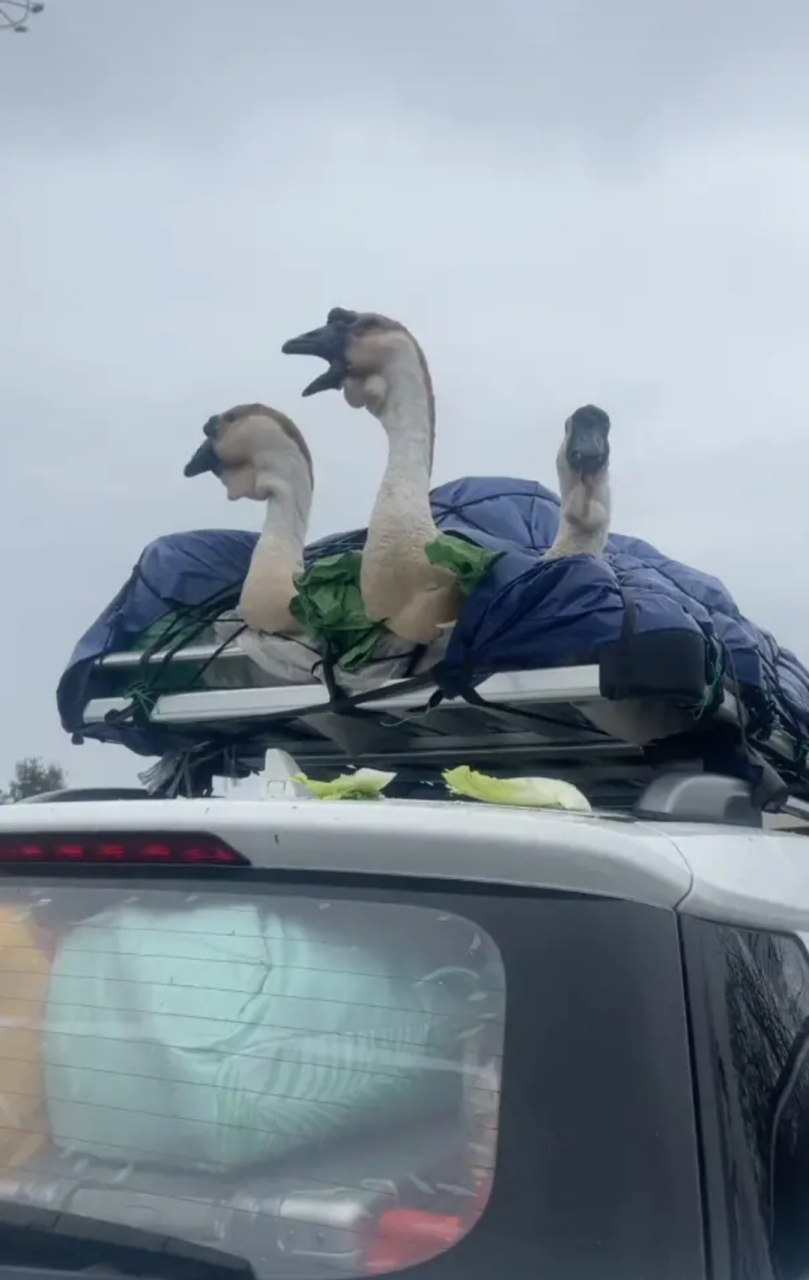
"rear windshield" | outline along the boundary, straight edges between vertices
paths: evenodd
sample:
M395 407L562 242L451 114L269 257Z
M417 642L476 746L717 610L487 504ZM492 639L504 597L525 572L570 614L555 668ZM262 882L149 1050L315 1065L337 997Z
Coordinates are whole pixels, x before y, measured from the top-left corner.
M422 1280L651 1280L688 1280L704 1274L694 1105L678 926L674 913L635 903L484 885L347 877L280 881L261 869L220 874L105 872L43 869L0 879L0 1219L21 1204L73 1214L95 1222L84 1226L95 1242L114 1223L212 1247L249 1260L259 1280L353 1280L417 1266ZM101 1240L82 1265L112 1266ZM81 1249L76 1246L57 1263L75 1271ZM8 1247L0 1226L0 1280Z
M496 1159L506 992L504 965L491 935L462 913L396 901L253 887L249 893L164 886L140 888L57 880L49 885L27 880L0 888L0 1197L172 1234L248 1257L259 1275L276 1276L296 1257L310 1276L378 1274L439 1254L471 1231L487 1204Z

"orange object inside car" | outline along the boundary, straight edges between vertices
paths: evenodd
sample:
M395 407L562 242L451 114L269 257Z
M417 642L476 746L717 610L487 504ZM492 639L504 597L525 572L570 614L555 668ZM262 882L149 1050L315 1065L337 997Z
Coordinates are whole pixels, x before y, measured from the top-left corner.
M27 915L12 907L0 908L0 1167L14 1167L25 1163L46 1143L48 1135L48 1117L40 1057L40 1047L51 960L42 944L41 935Z

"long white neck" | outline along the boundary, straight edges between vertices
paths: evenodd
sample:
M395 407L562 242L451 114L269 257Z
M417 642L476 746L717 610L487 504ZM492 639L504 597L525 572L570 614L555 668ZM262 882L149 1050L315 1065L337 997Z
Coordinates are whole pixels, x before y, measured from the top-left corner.
M424 547L438 537L429 500L434 434L434 402L427 364L416 346L404 345L383 373L388 389L380 419L389 439L387 464L372 513L362 563L360 584L364 606L370 618L386 621L395 635L415 643L433 644L457 618L461 597L456 576L429 561Z
M595 476L581 477L561 463L558 468L560 485L561 509L558 531L553 544L546 554L546 558L558 558L580 554L603 555L610 529L611 499L608 471L606 467Z
M257 487L268 492L265 511L265 517L258 544L271 543L284 555L297 563L302 561L312 502L312 491L310 485L300 488L273 475L259 472L257 482Z
M294 575L302 566L304 548L312 501L312 484L301 458L301 464L291 467L287 475L280 474L277 464L271 469L257 465L256 491L267 495L264 525L254 551L242 591L240 606L243 619L253 629L272 633L297 629L290 614L289 605L295 593Z
M381 521L383 536L393 522L401 526L405 536L434 536L435 527L432 517L429 499L434 430L434 412L432 391L417 351L408 345L400 351L385 372L388 392L380 419L388 437L389 446L387 464L376 500L369 529L369 544L373 545Z

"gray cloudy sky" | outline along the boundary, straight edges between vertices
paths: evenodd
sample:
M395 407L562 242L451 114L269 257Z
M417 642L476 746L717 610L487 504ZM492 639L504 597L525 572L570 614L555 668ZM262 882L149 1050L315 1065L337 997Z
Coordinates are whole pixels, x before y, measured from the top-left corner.
M75 642L127 576L144 543L165 532L205 526L259 526L254 504L229 504L213 478L185 481L181 470L211 412L257 398L291 412L311 442L318 474L313 536L365 521L384 457L382 432L335 396L299 400L307 368L278 354L282 339L319 322L330 305L377 309L406 321L425 345L440 399L435 481L465 474L513 474L556 484L553 461L564 416L583 401L602 403L614 420L614 525L722 577L746 612L809 660L809 422L807 415L809 328L809 5L801 0L379 0L52 0L24 38L0 33L0 390L4 420L0 499L0 577L5 601L0 651L0 781L23 752L59 759L75 783L129 781L144 764L116 747L72 747L57 723L53 690Z

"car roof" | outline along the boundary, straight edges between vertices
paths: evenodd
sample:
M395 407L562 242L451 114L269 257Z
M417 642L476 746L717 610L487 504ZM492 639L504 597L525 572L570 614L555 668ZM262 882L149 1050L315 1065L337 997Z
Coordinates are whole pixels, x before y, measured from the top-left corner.
M730 826L638 821L624 815L566 813L447 801L387 800L380 802L296 800L179 799L12 805L0 808L0 833L145 831L151 834L187 831L218 836L248 857L256 867L289 871L404 876L604 895L760 928L809 930L809 848L803 835Z

